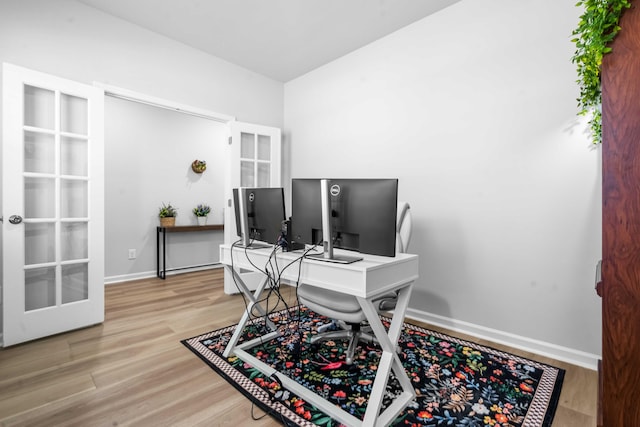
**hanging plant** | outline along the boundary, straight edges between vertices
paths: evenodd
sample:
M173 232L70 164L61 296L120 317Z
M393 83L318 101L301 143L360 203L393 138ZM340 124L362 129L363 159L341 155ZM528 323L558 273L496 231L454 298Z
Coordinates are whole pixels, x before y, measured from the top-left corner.
M598 144L602 142L601 83L601 65L603 56L612 51L610 44L620 30L619 21L624 10L630 8L631 4L630 0L579 0L575 6L584 6L585 11L581 17L578 26L572 33L576 49L572 62L577 65L578 80L580 95L578 99L579 115L591 115L589 122L593 143Z
M203 173L206 169L206 161L202 160L194 160L191 165L192 170L196 173L199 174Z

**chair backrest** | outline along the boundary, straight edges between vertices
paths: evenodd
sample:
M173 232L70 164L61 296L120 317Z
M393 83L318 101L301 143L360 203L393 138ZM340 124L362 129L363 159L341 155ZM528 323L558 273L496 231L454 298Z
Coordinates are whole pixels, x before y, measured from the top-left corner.
M407 253L411 238L412 228L412 222L410 206L408 202L398 202L396 232L396 252L401 253Z

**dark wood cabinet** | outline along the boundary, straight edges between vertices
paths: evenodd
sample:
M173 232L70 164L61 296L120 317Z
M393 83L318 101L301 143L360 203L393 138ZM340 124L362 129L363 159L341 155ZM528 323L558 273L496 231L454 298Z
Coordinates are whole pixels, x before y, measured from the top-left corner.
M602 334L601 391L602 425L607 427L640 426L640 406L638 399L640 392L640 8L640 0L633 0L631 9L624 12L620 24L622 29L612 44L613 51L604 58L602 66L603 132L603 217L602 232L603 241L602 282L599 290L602 297Z

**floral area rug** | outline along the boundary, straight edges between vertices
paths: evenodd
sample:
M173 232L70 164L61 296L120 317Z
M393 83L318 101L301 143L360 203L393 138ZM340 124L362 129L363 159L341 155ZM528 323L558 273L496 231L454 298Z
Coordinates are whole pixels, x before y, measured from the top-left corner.
M556 409L564 375L561 369L405 323L399 342L400 358L418 395L391 425L398 426L513 427L524 426L550 426ZM381 352L375 344L360 344L351 365L344 364L347 341L328 341L312 345L308 344L317 327L330 321L301 305L274 313L270 317L280 330L280 336L250 349L249 353L358 418L363 418ZM221 355L235 329L234 325L182 341L182 343L259 407L286 425L339 427L339 423L282 386L276 376L268 377L235 356L226 358ZM265 331L264 318L255 318L245 329L241 341L254 338ZM392 375L388 383L383 407L389 404L401 388ZM390 319L382 317L383 324L388 327Z

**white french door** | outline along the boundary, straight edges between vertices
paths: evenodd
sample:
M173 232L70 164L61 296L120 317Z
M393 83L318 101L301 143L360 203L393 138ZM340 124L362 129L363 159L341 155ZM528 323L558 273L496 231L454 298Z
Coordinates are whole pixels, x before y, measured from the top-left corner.
M2 277L3 347L104 321L104 147L103 138L104 94L101 89L8 64L3 64L2 215L3 273Z
M225 197L227 201L225 211L225 244L230 244L238 240L232 200L232 189L240 187L280 187L282 174L281 167L281 129L234 121L229 123L230 129L230 138L228 150L228 168L226 176ZM251 290L255 289L262 277L260 273L245 272L241 273L242 279ZM229 294L238 292L232 278L225 268L224 291Z

